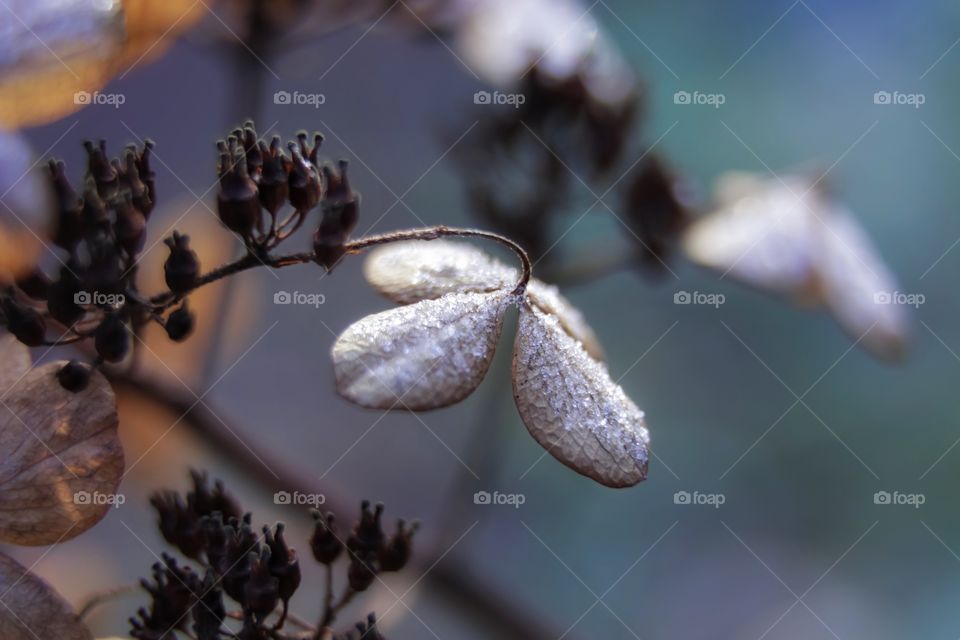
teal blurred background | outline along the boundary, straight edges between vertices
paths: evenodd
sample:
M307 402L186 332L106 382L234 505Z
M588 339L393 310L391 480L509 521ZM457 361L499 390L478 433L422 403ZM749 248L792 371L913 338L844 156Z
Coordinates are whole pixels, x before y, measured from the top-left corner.
M957 382L960 378L960 298L956 293L960 231L960 83L960 6L952 2L694 1L663 3L604 0L590 9L647 87L647 116L629 154L634 158L669 130L656 149L705 193L717 175L732 169L779 172L801 165L829 168L829 182L856 214L899 279L899 290L926 296L914 313L910 356L899 366L881 365L859 349L827 318L737 285L678 260L662 279L626 271L564 291L584 311L608 353L611 374L646 413L656 456L648 481L628 490L604 489L545 456L518 419L509 385L511 322L487 379L474 396L457 406L416 416L361 411L335 396L328 352L335 334L363 315L390 307L362 282L359 259L344 263L330 278L309 267L239 276L235 288L249 321L196 388L245 442L345 497L383 500L389 515L421 518L418 546L435 548L477 582L568 638L955 638L960 636L960 520L955 492L960 466ZM483 86L432 35L387 28L364 35L365 24L319 37L253 71L265 85L234 75L231 36L209 20L157 62L137 69L106 88L128 96L121 110L98 105L27 133L36 150L65 158L78 176L83 164L82 137L106 137L114 150L137 135L157 140L159 208L151 222L151 245L215 182L215 141L248 114L287 138L301 127L326 133L326 156L350 158L353 184L363 195L361 230L383 231L426 224L471 225L454 164L443 153L479 117L471 96ZM124 482L128 501L91 532L52 550L15 550L75 603L97 587L136 580L164 548L144 496L158 487L185 487L187 467L201 465L224 477L259 520L287 519L305 550L306 525L214 452L175 432L166 443L148 451ZM358 619L369 609L386 611L387 636L395 639L502 637L426 579L403 599L415 615L383 589L349 612ZM620 226L608 216L591 213L557 249L570 256L600 240L622 243ZM132 451L145 452L176 418L137 408L122 429ZM133 596L93 616L99 636L125 634L124 619L146 600ZM272 305L274 291L323 292L327 303L318 309ZM326 94L322 107L274 105L273 91L292 88ZM672 304L676 290L723 293L727 303L718 308ZM474 505L478 490L524 494L521 508ZM725 94L721 108L673 104L680 90ZM921 107L874 104L875 91L924 94ZM720 508L674 503L680 491L724 495ZM923 495L922 507L874 503L879 491ZM581 193L556 224L562 232L593 200ZM294 607L311 619L320 599L301 591ZM321 573L310 568L307 584L318 585ZM198 205L187 216L212 216Z

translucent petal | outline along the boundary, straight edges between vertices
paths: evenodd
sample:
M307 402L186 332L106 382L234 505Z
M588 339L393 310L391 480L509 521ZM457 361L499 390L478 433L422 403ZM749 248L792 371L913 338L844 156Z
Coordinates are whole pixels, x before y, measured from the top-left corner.
M436 298L451 292L482 292L514 287L519 277L519 272L467 243L436 240L393 243L372 250L364 264L364 274L369 283L384 296L401 304ZM567 332L582 343L591 355L601 361L604 357L602 349L594 333L579 310L560 294L556 287L532 278L527 290L531 302L544 311L556 315Z
M533 437L562 463L606 486L617 487L631 486L645 479L648 465L649 438L643 414L610 377L605 366L588 355L581 345L565 332L556 318L532 306L524 305L521 309L513 360L513 386L515 400L522 419Z
M365 317L346 329L333 345L333 358L338 392L351 401L369 408L423 410L447 406L465 398L480 384L491 362L502 325L503 316L512 296L505 290L489 293L454 293Z

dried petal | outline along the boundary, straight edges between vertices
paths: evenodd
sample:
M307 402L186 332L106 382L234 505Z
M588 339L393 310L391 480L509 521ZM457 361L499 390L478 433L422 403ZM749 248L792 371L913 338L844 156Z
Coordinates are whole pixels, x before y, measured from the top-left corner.
M0 638L7 640L35 640L39 638L62 640L92 640L93 636L66 601L44 581L4 554L0 554L0 590L4 603L0 610Z
M5 453L0 465L0 541L24 545L45 545L69 539L85 531L103 518L111 504L94 496L114 496L124 468L123 453L117 433L118 419L114 395L106 379L100 373L93 373L88 386L82 391L75 393L62 389L56 375L65 363L61 360L32 369L10 389L0 406L0 450Z
M364 274L369 283L387 298L402 305L427 299L434 299L451 292L484 292L513 287L519 279L518 271L493 258L486 253L467 243L436 240L432 241L412 241L388 244L371 251L364 265ZM558 316L564 329L573 337L581 342L593 357L603 360L603 352L595 335L579 311L553 286L532 278L527 289L531 302L545 312Z
M463 399L479 385L489 367L501 329L504 312L511 298L507 290L489 293L452 293L435 300L429 300L368 316L348 327L335 342L332 352L338 392L349 400L366 407L383 409L400 408L423 410L447 406Z
M902 355L907 333L907 320L900 305L885 303L897 288L894 278L851 213L828 194L808 180L796 177L765 181L749 175L735 174L723 178L718 186L720 209L690 226L684 239L684 247L693 260L749 284L787 296L798 302L827 307L841 326L877 357L894 360Z
M428 299L435 299L450 292L489 292L510 287L516 283L518 276L515 270L467 243L435 240L398 242L379 247L371 251L364 264L364 276L377 291L389 299L400 304L407 304Z
M887 360L901 359L906 348L907 319L903 306L890 299L896 288L895 280L851 214L838 207L819 229L824 249L818 268L823 293L826 303L841 326L855 339L877 357Z
M606 486L617 487L633 486L647 476L649 438L642 413L610 377L605 366L588 355L583 346L565 332L557 319L533 306L522 305L513 358L513 386L515 400L522 419L533 437L562 463Z

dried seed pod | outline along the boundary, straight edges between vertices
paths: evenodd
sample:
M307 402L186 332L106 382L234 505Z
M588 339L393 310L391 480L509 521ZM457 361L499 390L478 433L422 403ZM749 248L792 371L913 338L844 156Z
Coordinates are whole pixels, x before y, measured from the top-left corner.
M146 220L144 216L134 205L133 197L126 192L122 197L117 199L114 209L115 213L114 232L117 241L128 256L136 256L144 247L146 236Z
M290 201L296 210L306 212L312 210L319 203L323 188L316 167L305 158L297 144L290 141L288 145L292 158L288 180Z
M78 392L83 390L89 385L90 379L90 371L89 367L80 363L76 360L71 360L58 371L57 376L58 380L63 388L72 392Z
M176 342L182 342L192 333L195 322L195 316L189 309L185 300L185 302L169 314L164 324L164 328L169 338Z
M402 570L406 565L412 553L412 539L420 525L414 521L408 528L403 519L397 521L396 531L380 549L378 559L381 571L388 571L392 572Z
M95 331L94 336L95 348L99 357L108 362L119 362L125 357L129 350L131 341L129 329L124 321L116 313L108 313Z
M88 174L95 183L97 192L103 199L109 199L115 194L118 184L119 176L117 170L110 162L107 156L105 140L100 140L98 146L94 146L92 141L87 140L83 143L88 153Z
M81 200L65 175L65 164L61 161L50 160L48 164L57 202L56 229L54 236L54 243L69 251L79 242L83 231L83 206Z
M286 604L299 586L301 581L301 574L298 559L295 550L288 547L284 537L284 523L278 523L272 536L268 527L264 527L265 544L271 549L269 565L270 572L278 581L278 593L280 600Z
M260 549L259 557L255 554L250 553L250 575L244 586L244 607L262 619L269 615L277 606L279 599L279 580L271 574L270 567L271 552L269 547L265 546Z
M257 185L249 175L245 155L239 150L235 149L235 140L231 138L229 146L221 140L218 144L220 155L220 188L217 199L218 207L218 215L227 228L249 241L254 228L259 221L261 210Z
M171 237L166 238L164 242L171 251L164 264L164 270L166 285L175 293L184 293L188 291L195 285L200 269L199 259L196 253L189 246L189 236L174 231Z
M86 312L84 308L77 303L79 299L78 295L82 290L82 285L73 270L80 268L75 264L69 263L61 268L58 280L53 283L48 289L47 302L48 311L53 318L67 327L71 327L83 317Z
M259 141L260 155L263 161L260 179L258 184L260 201L262 205L271 215L275 215L287 200L289 195L288 174L291 168L290 159L283 153L279 136L274 136L268 148L263 141Z
M336 531L334 514L330 512L325 515L315 509L312 513L315 521L315 526L310 541L311 550L316 560L322 564L329 565L342 553L343 545Z

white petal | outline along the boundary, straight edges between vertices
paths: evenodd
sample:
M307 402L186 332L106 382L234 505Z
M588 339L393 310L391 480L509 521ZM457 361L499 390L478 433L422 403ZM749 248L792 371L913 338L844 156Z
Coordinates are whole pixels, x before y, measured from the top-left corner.
M505 290L491 293L453 293L434 300L427 300L363 318L346 329L333 345L333 356L338 392L351 401L369 408L423 410L446 406L460 401L472 392L482 380L492 359L502 326L503 315L512 297Z
M434 299L451 292L485 292L514 287L519 278L519 272L467 243L435 240L400 242L382 246L371 251L364 264L364 274L368 282L384 296L400 304L407 304L427 299ZM589 353L600 361L604 358L603 351L594 333L579 310L560 294L556 287L532 278L527 290L531 302L544 311L558 316L564 329L583 344Z
M835 207L818 227L823 249L818 266L823 294L832 313L843 328L876 356L888 360L896 360L902 357L905 349L908 322L904 308L897 300L891 300L897 289L894 277L883 263L869 239L850 213L839 207Z
M518 277L517 271L467 243L435 240L431 241L412 241L393 243L376 248L370 252L364 264L364 274L369 283L385 297L402 304L437 298L450 292L488 292L510 287L516 284Z
M556 286L550 285L536 279L531 279L527 289L527 293L531 302L543 312L555 315L566 332L581 343L589 354L596 359L602 361L604 357L604 352L595 334L580 311L561 294Z
M725 203L718 210L691 224L683 239L683 247L692 260L752 286L797 298L804 298L815 281L811 240L812 225L814 221L808 208L815 205L813 194L802 195L807 188L801 181L793 180L784 185L778 181L756 182L736 176L723 179L718 186L718 200Z
M611 379L605 366L588 355L581 345L563 330L558 320L533 306L524 305L521 309L513 360L513 389L518 410L531 435L555 457L566 465L606 486L617 487L631 486L646 478L648 465L649 439L642 412Z

